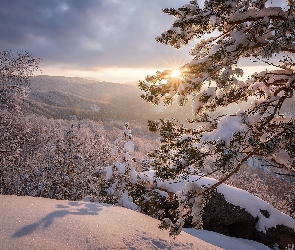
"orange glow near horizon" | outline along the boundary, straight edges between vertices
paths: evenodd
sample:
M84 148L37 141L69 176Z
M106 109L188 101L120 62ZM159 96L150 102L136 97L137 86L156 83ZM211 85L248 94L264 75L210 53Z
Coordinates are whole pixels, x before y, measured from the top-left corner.
M144 79L146 75L153 75L158 69L140 68L105 68L85 70L73 69L67 69L62 66L50 67L46 67L42 67L42 74L45 75L57 76L74 77L80 77L85 79L89 79L93 80L110 82L121 83L137 82Z

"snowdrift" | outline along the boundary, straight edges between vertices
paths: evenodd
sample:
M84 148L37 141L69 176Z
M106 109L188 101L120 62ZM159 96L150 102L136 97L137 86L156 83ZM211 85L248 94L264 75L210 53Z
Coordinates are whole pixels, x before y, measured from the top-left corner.
M1 224L0 231L0 249L102 249L215 249L238 249L242 250L259 249L270 249L256 242L239 239L235 239L202 230L189 229L189 234L183 232L175 240L168 236L168 232L158 229L159 221L140 213L124 208L103 204L80 201L67 201L53 200L42 198L9 196L0 195L0 220ZM221 244L223 248L204 242L212 240L216 245Z

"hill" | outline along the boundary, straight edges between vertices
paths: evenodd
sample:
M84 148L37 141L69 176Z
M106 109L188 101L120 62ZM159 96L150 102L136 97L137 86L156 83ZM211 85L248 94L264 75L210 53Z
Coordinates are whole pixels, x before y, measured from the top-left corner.
M159 118L180 117L180 120L184 120L191 115L191 106L181 107L175 105L167 107L162 105L158 106L153 106L140 98L141 92L136 86L128 84L122 84L106 82L101 82L74 77L75 78L56 76L37 76L31 79L31 89L27 100L25 100L25 109L30 112L52 118L71 119L87 119L105 121L117 120L126 121L132 121L138 123L146 124L149 119L154 120Z

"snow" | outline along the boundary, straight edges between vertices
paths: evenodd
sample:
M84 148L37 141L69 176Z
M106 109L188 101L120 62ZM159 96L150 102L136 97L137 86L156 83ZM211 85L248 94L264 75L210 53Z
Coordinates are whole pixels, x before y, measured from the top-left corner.
M105 170L106 174L106 178L105 176L106 180L112 179L111 178L113 174L113 170L112 166L108 166L108 168L107 166Z
M200 100L201 95L202 97L202 93L199 94L194 97L194 101L192 105L192 107L193 113L197 113L199 110L203 105L203 104Z
M232 22L238 22L247 20L253 18L271 17L276 16L280 16L286 18L290 20L294 20L294 15L290 15L288 11L284 11L279 7L268 7L270 8L265 8L261 10L258 10L250 9L243 13L242 13L239 11L238 11L233 15L230 18L229 16L229 21Z
M266 232L267 229L279 225L284 225L291 228L295 231L295 220L286 214L282 213L266 202L244 190L236 188L223 184L217 188L218 192L224 195L225 199L230 203L242 207L251 214L254 218L258 217L259 219L256 226L259 231ZM267 210L270 215L267 219L261 212L261 210Z
M91 110L97 113L101 112L100 111L100 107L96 105L92 105L94 106L91 106Z
M185 228L184 231L189 234L205 241L214 245L217 245L222 248L227 249L251 250L269 250L270 248L262 244L249 240L240 238L228 237L214 232L203 230L198 230L191 228Z
M124 163L117 163L116 166L118 170L118 172L122 175L124 175L126 168L126 164Z
M290 165L291 167L291 159L287 152L285 150L281 149L278 153L273 155L274 160L278 163L281 164L282 164L291 168Z
M120 205L121 203L123 207L136 211L137 210L139 210L138 206L134 203L133 202L133 198L128 195L128 191L126 190L125 190L122 195L120 201Z
M218 128L214 130L211 132L205 132L204 131L203 136L201 141L218 140L222 140L225 141L226 146L229 146L230 140L236 132L245 131L247 130L247 126L243 123L242 118L243 117L237 116L225 116L220 119L220 120L218 124Z
M119 146L114 146L112 150L111 155L113 156L117 155L119 151L117 150L119 150L118 147Z
M68 201L54 200L42 198L4 195L0 195L0 219L1 223L0 232L0 249L33 249L130 249L222 249L233 250L270 249L263 245L252 241L227 237L211 232L203 230L187 229L174 239L168 236L168 231L161 231L158 227L159 221L140 213L125 208L104 204L81 201Z
M129 152L131 153L134 152L134 144L132 140L130 140L124 144L124 149Z
M135 168L131 168L130 175L130 180L132 184L135 184L137 181L137 172L133 169Z
M282 213L266 202L244 190L233 187L225 184L221 184L221 185L217 187L217 192L222 193L227 201L232 204L244 208L248 212L255 218L258 217L259 219L256 226L258 231L265 232L269 228L274 227L278 225L284 225L295 230L295 220L286 214ZM170 192L177 193L181 192L186 189L188 183L195 183L201 186L211 186L217 182L214 178L203 177L191 175L186 178L182 178L180 176L179 180L165 181L156 180L157 187L163 190ZM153 179L155 175L153 171L150 170L141 174L139 178L149 181ZM267 219L261 212L261 210L267 210L270 215Z
M210 16L209 23L209 25L214 26L216 23L217 19L215 15L211 15L213 16Z

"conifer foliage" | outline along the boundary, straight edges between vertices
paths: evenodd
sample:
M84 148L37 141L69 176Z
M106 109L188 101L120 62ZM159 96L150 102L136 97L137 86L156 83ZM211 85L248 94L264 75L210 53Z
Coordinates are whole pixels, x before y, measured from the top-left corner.
M281 168L290 173L295 172L295 122L293 117L288 117L280 111L288 99L292 99L295 86L294 59L295 45L295 2L291 0L281 1L253 0L206 0L203 6L199 6L198 1L192 1L178 9L170 8L163 9L164 13L172 16L176 19L170 29L162 33L156 40L161 43L169 45L177 49L192 41L196 43L190 52L192 60L179 68L180 75L175 77L171 70L159 71L154 75L146 77L145 81L139 83L140 88L146 93L141 96L147 101L157 105L162 101L167 104L175 100L181 105L185 104L190 97L193 101L193 125L185 126L174 121L164 120L149 123L151 130L160 132L161 138L161 146L151 154L152 159L151 163L156 170L156 176L165 179L174 179L180 176L184 178L191 174L206 176L218 172L223 174L219 182L196 193L202 195L214 190L219 184L227 180L252 158L267 160L277 167ZM259 62L272 66L270 70L254 72L242 81L244 70L240 67L242 59L254 64ZM241 109L230 113L231 104L243 104ZM227 113L219 116L215 115L216 109L227 108ZM181 227L180 219L177 224L170 225L172 228L176 226ZM188 204L187 200L182 204Z

